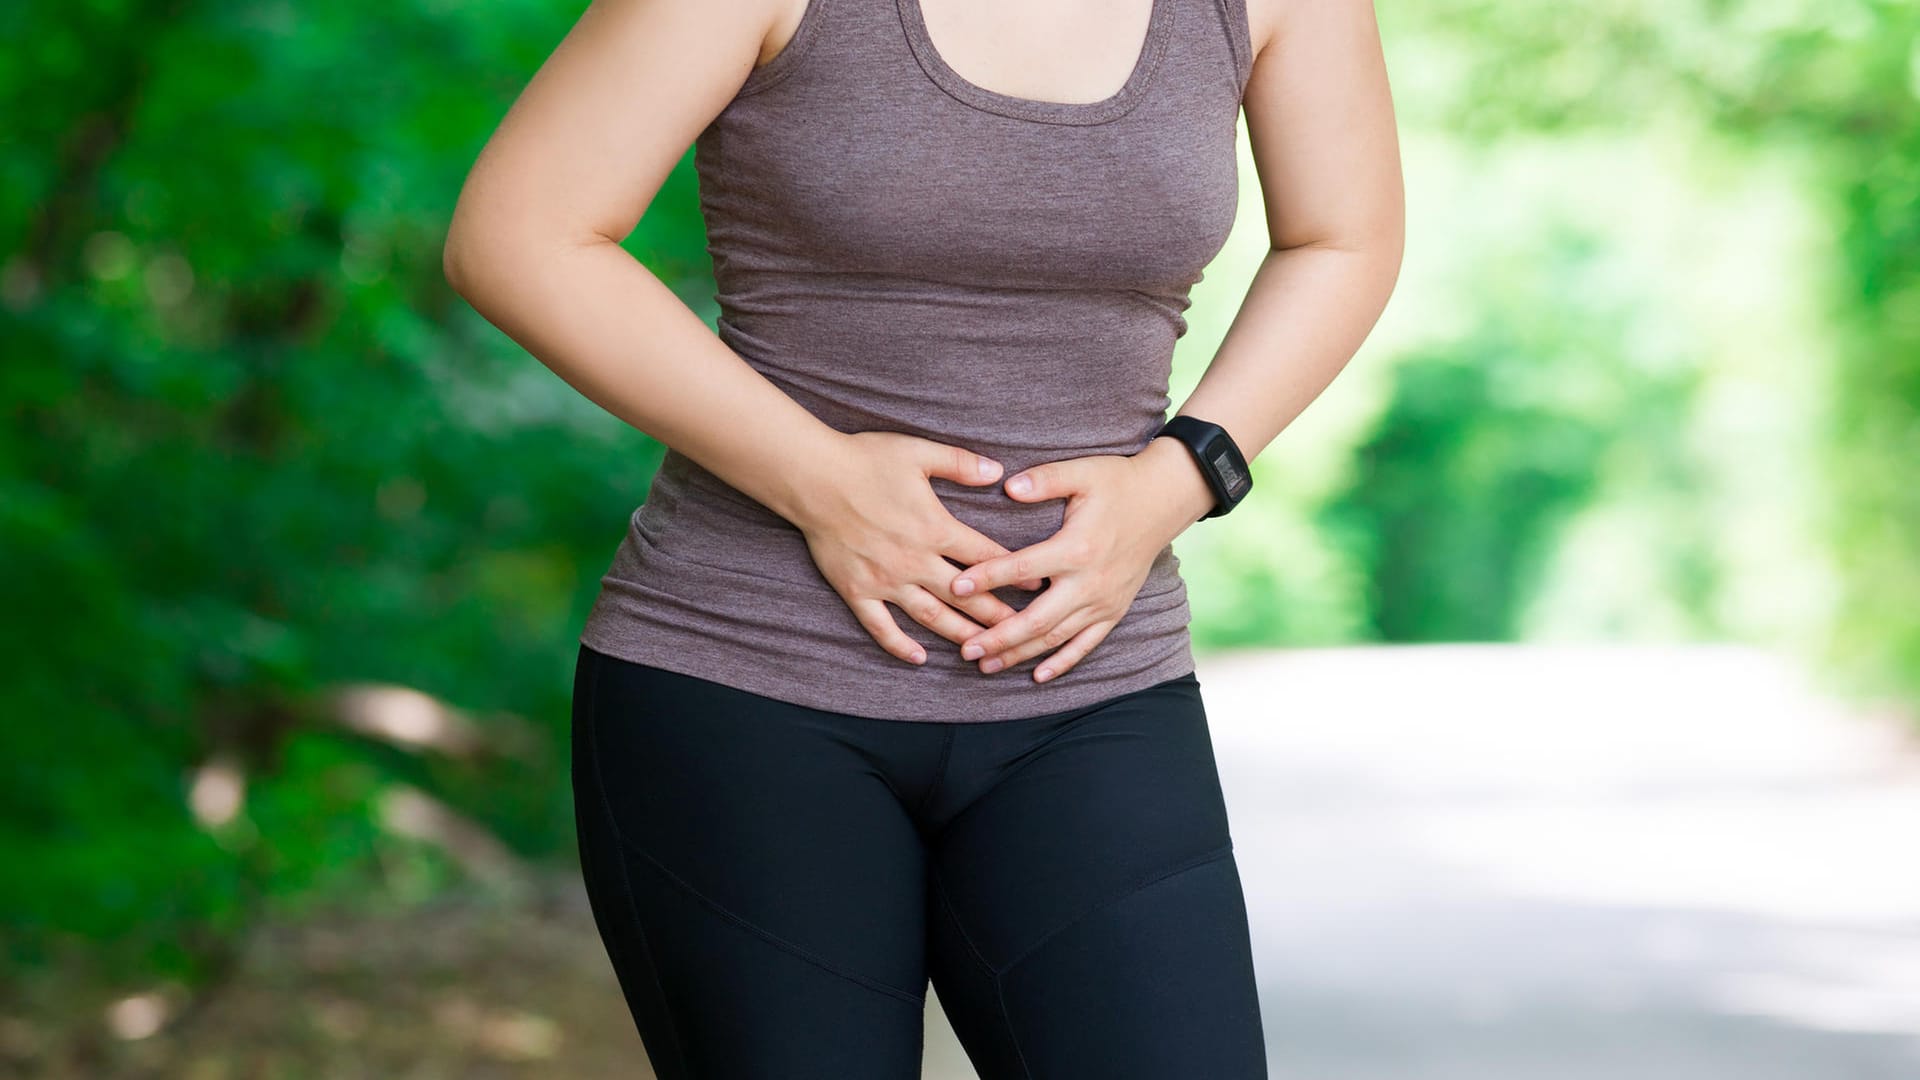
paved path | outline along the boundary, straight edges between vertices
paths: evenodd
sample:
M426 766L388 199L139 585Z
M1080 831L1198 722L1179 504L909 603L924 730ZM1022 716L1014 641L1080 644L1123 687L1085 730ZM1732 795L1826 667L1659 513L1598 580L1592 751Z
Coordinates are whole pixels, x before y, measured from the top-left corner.
M1920 1079L1920 739L1899 724L1840 713L1784 661L1742 648L1431 646L1392 649L1312 650L1202 658L1200 669L1252 916L1270 1058L1276 1080L1901 1080ZM937 1014L929 1030L929 1078L971 1077Z

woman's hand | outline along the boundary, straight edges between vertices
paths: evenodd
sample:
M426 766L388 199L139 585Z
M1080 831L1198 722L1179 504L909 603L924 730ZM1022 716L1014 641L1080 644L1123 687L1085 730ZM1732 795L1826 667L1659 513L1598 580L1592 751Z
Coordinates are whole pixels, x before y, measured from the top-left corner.
M1213 506L1213 496L1184 446L1172 439L1155 439L1136 456L1100 455L1044 463L1009 478L1004 488L1011 497L1026 502L1068 498L1062 527L1050 537L1028 547L972 565L948 583L954 596L980 595L1015 580L1049 577L1052 583L1021 611L962 642L962 658L980 661L980 670L990 673L1059 647L1033 675L1040 683L1064 673L1098 645L1127 612L1161 550Z
M807 500L803 520L796 520L817 567L883 649L902 660L921 665L927 657L919 643L903 632L884 604L889 601L938 635L958 643L1015 614L1015 610L985 589L963 598L947 589L958 568L1008 554L1008 549L952 516L927 480L935 475L967 485L991 484L1001 476L1001 465L964 449L900 432L871 431L846 434L830 485ZM1015 580L1025 588L1039 589L1041 580L1031 575Z

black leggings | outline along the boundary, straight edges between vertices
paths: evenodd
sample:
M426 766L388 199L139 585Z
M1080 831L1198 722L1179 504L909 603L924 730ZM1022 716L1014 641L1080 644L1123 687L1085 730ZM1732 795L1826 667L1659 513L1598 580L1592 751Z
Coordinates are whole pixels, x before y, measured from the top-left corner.
M1248 1080L1267 1076L1246 909L1197 677L1190 674L1089 706L1031 718L962 724L864 718L793 705L713 682L580 648L573 705L573 781L583 872L595 919L653 1067L662 1080L898 1080L920 1076L928 981L982 1080Z

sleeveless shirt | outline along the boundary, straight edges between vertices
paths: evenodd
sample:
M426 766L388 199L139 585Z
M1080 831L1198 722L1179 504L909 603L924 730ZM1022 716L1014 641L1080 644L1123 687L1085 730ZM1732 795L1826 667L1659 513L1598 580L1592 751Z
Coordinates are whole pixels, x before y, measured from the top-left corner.
M694 157L724 343L823 422L842 432L889 429L961 446L1002 463L1001 481L975 487L936 477L929 482L952 516L1014 551L1061 529L1066 501L1018 502L1003 491L1004 478L1048 460L1140 452L1165 420L1174 341L1185 333L1191 288L1224 245L1237 211L1236 123L1252 62L1244 0L1153 0L1143 43L1123 87L1102 101L1071 103L1017 97L978 86L949 66L931 41L918 0L811 0L786 46L752 73L695 141ZM919 666L885 653L821 573L796 527L670 447L612 560L579 638L595 650L803 706L865 717L937 723L1022 719L1090 705L1194 671L1186 587L1169 543L1118 625L1074 667L1041 684L1030 675L1055 648L991 674L890 602L886 611L928 654ZM993 592L1015 610L1045 594L1007 586Z

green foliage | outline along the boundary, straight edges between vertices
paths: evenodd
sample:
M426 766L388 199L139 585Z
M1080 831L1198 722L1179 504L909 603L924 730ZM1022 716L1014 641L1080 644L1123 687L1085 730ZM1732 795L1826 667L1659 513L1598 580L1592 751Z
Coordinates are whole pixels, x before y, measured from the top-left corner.
M1832 409L1825 440L1833 548L1842 555L1842 606L1827 658L1864 685L1920 697L1920 362L1920 62L1920 8L1903 0L1785 0L1761 5L1705 0L1673 4L1612 0L1577 6L1496 4L1485 0L1431 0L1395 10L1386 27L1405 41L1412 79L1426 93L1404 96L1412 112L1484 139L1525 128L1636 127L1681 119L1754 143L1800 145L1819 165L1821 185L1842 242L1843 262L1823 279L1843 348L1831 379Z
M1322 506L1322 523L1362 565L1372 637L1387 641L1507 641L1524 636L1527 606L1547 575L1569 519L1603 490L1609 475L1627 471L1642 494L1665 482L1696 498L1701 486L1685 450L1687 419L1703 374L1647 340L1641 313L1654 301L1644 284L1620 282L1600 238L1566 225L1538 236L1490 241L1483 260L1461 266L1483 299L1458 337L1433 341L1395 359L1389 398L1357 452L1347 485ZM1711 562L1705 538L1691 537L1661 549L1670 588L1679 585L1679 562ZM1656 460L1665 477L1649 482L1630 462ZM1702 611L1707 588L1697 584L1689 608Z
M6 944L14 960L50 962L69 942L91 942L103 975L157 969L204 976L260 905L353 891L419 862L418 842L393 835L372 808L402 779L533 856L569 856L565 721L572 638L604 564L657 464L660 448L585 401L474 314L444 284L440 262L445 225L467 165L512 98L578 12L553 4L264 6L29 3L0 14L15 49L0 66L0 105L14 137L0 145L1 348L0 593L7 597L0 851L17 868L0 889ZM534 730L537 740L478 762L425 760L335 728L322 695L347 681L404 684L470 710L484 740ZM705 253L689 159L631 243L690 297L705 288ZM209 761L237 760L246 792L240 822L222 826L195 818L192 787Z

